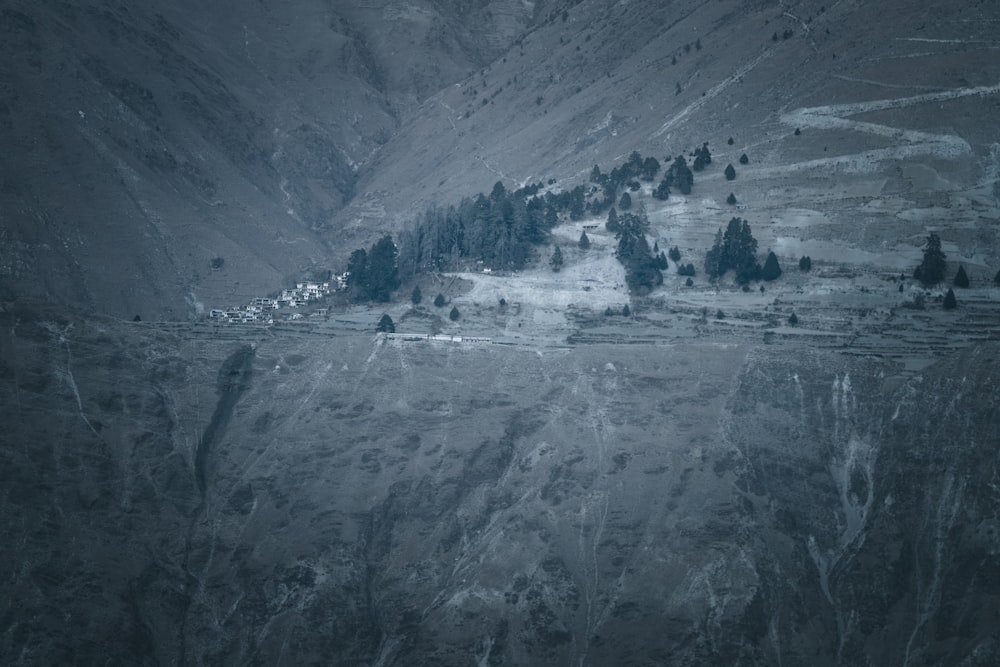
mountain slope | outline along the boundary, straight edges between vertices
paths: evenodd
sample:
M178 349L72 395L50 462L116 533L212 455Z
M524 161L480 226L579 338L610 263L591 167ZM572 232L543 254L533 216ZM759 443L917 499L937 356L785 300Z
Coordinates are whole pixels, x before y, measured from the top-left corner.
M483 3L460 12L446 2L409 5L412 15L338 7L320 0L291 5L231 3L156 3L127 8L114 2L40 3L13 0L2 10L4 99L0 108L0 134L6 152L1 167L0 272L8 289L121 316L176 320L197 313L203 303L216 306L273 291L311 270L333 268L329 254L340 242L317 234L352 196L362 163L396 130L401 117L425 96L482 63L517 34L532 15L511 2ZM396 39L401 33L422 37L402 52ZM483 32L497 35L489 45L470 42ZM455 37L438 41L435 31L442 31Z
M2 653L32 664L100 660L133 664L321 662L368 664L744 664L992 664L1000 654L994 631L1000 593L995 487L999 349L987 342L931 357L917 374L892 361L787 340L765 345L734 341L660 345L499 345L387 339L334 324L257 334L246 328L165 327L59 315L21 305L2 311L3 406L14 406L3 441L3 557L5 562Z

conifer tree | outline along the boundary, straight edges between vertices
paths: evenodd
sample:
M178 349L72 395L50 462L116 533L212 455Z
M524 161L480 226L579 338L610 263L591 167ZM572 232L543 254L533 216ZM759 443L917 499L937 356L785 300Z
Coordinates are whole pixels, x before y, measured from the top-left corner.
M769 251L763 267L761 275L764 281L769 281L774 280L781 276L782 271L776 256L773 251Z
M550 266L553 272L558 272L562 267L564 262L562 253L560 247L556 246L551 256L550 261Z
M422 294L419 286L415 286L411 294L411 301L413 305L419 305L422 300Z
M963 265L960 265L958 270L954 278L953 283L955 287L964 288L969 288L970 282Z
M957 300L953 290L949 288L945 296L943 304L944 309L949 310L957 308Z
M937 234L932 233L926 238L922 263L914 270L914 277L926 286L937 284L943 279L946 267L945 254L941 249L941 241Z
M377 332L395 333L395 328L394 323L390 316L386 313L387 314L383 314L378 323L377 328Z
M590 244L589 237L587 236L585 231L583 231L578 242L578 245L580 249L586 250L590 248Z
M734 168L731 163L727 165L724 171L725 178L730 181L734 180L736 177L736 173Z
M460 312L454 305L449 314L449 318L453 321L457 321L460 317Z
M446 300L442 293L438 293L433 302L435 307L442 307L446 304Z

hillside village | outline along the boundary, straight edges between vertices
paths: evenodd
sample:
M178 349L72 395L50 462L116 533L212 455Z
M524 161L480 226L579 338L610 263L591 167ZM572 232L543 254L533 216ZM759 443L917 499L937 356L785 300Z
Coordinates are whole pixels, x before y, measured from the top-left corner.
M259 324L268 325L273 324L276 318L276 311L283 309L291 312L278 317L287 321L295 321L303 319L306 315L295 310L316 303L333 293L346 288L347 274L333 276L332 281L320 282L309 281L296 283L294 288L284 289L275 297L255 297L246 304L222 309L210 309L209 318L215 321L234 324ZM311 311L310 316L326 316L328 308L316 308Z

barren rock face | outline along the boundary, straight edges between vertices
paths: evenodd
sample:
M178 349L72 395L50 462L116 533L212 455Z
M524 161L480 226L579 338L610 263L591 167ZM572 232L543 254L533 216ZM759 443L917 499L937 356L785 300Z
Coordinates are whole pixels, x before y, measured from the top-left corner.
M376 664L634 664L652 661L705 664L956 662L995 658L998 536L991 482L996 474L997 347L986 343L942 358L916 375L892 363L799 346L696 343L684 348L597 344L560 349L402 340L332 331L284 330L262 337L247 330L186 327L172 331L8 307L3 314L4 506L6 563L3 652L30 664L102 660L125 663L272 663L277 661Z

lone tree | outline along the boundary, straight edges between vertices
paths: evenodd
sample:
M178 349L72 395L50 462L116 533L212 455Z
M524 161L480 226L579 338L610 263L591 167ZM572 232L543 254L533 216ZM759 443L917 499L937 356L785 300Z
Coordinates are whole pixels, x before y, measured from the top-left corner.
M807 272L811 270L811 256L802 256L799 261L799 271Z
M395 328L394 323L390 316L386 313L387 314L383 314L378 323L377 328L377 332L391 333L395 333Z
M438 293L434 300L434 306L438 307L442 307L446 304L446 300L442 293Z
M746 153L743 153L740 157L738 162L742 165L746 165L749 163L749 159Z
M553 272L558 272L562 268L564 260L559 246L556 246L554 250L550 259L550 265Z
M727 180L731 181L736 178L736 171L731 163L727 165L724 171L724 174Z
M460 317L460 312L454 305L449 314L449 318L453 321L457 321Z
M954 278L953 283L954 287L965 288L969 288L970 282L963 265L960 265L958 270Z
M776 279L781 276L782 271L776 256L773 251L769 251L760 276L766 281L771 281Z
M734 194L734 193L731 192L727 198L726 200L727 204L734 205L737 203L737 200Z
M927 238L925 243L922 263L914 270L914 278L921 281L926 287L939 283L944 277L946 267L945 254L941 249L941 241L937 234L931 233Z
M411 302L415 305L419 305L422 300L422 294L419 286L415 286L411 294Z
M586 250L590 248L590 242L588 237L585 232L586 231L582 232L579 240L578 245L580 249Z
M788 324L792 326L796 326L798 323L798 319L795 313L793 312L788 319Z
M957 301L953 290L949 288L945 296L943 304L944 309L947 310L955 309L957 306Z

